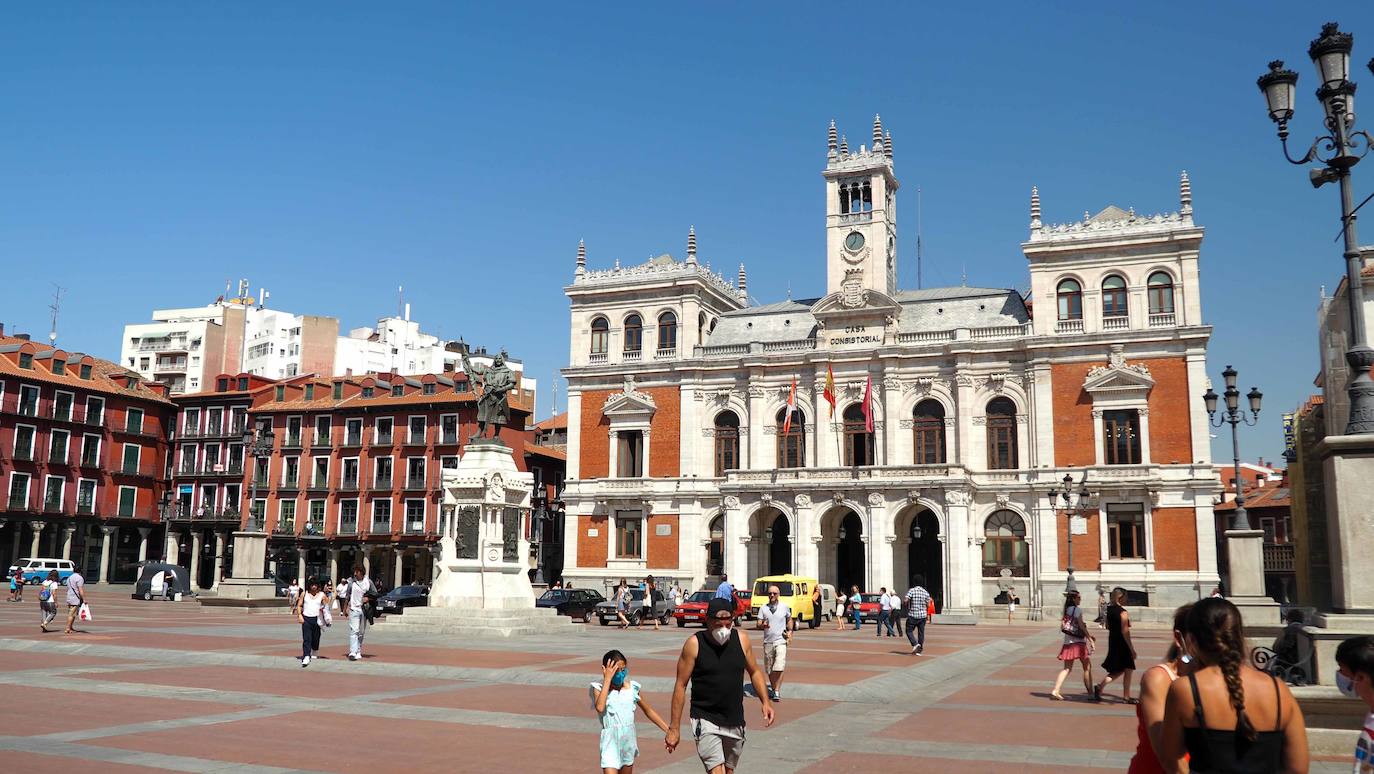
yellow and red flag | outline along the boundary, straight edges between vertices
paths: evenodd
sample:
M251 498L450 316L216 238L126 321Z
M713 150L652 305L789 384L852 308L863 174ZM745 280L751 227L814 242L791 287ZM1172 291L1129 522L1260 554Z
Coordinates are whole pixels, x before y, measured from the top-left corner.
M796 379L794 376L791 386L786 406L786 414L782 434L786 437L790 432L793 414L796 409Z
M833 418L837 403L833 368L827 363L827 372L823 394L824 399L830 404L830 417Z

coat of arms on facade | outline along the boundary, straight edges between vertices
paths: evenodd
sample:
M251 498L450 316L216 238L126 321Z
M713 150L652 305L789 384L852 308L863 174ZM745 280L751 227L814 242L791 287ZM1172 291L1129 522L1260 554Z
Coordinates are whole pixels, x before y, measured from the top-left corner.
M863 286L862 270L857 268L845 271L845 278L841 284L840 297L840 305L845 308L858 308L866 305L868 300L868 293Z

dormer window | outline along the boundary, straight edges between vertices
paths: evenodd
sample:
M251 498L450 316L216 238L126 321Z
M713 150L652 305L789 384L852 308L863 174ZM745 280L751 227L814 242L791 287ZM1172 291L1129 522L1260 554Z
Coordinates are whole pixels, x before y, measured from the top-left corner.
M281 385L275 386L275 400L280 402L285 400L285 387Z
M92 374L92 367L88 364L81 364L79 371L80 379L90 379Z
M423 385L422 394L427 395L432 395L436 394L436 384L432 383L427 383Z
M306 384L305 387L305 400L314 400L314 384Z
M364 386L361 391L362 397L366 399L374 397L374 388L369 386Z
M391 389L391 395L394 397L404 397L404 386L400 384L396 384Z
M247 391L249 387L249 379L246 377L239 377L237 383L237 391Z
M333 384L332 398L336 400L341 399L343 395L343 383L336 380Z
M216 384L216 390L220 392L224 392L228 391L229 387L229 380L226 378L218 378Z
M21 352L19 355L19 368L32 370L33 366L33 354Z
M66 375L66 361L55 359L52 362L52 373L55 375Z

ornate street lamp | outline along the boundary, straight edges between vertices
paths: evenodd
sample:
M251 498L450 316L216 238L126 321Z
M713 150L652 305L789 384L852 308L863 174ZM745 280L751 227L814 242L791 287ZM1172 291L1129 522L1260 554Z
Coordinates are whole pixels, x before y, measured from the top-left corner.
M1209 416L1209 422L1213 427L1220 428L1225 424L1230 424L1233 444L1234 481L1236 489L1236 508L1231 519L1230 530L1248 530L1252 528L1244 505L1245 499L1240 471L1240 459L1238 441L1238 425L1242 423L1251 426L1256 425L1261 406L1262 394L1257 388L1252 388L1246 396L1252 417L1247 418L1239 403L1240 393L1236 385L1238 372L1229 364L1223 372L1225 386L1223 395L1226 405L1221 417L1217 418L1218 396L1210 387L1203 396Z
M1077 591L1073 562L1073 518L1075 510L1079 517L1085 518L1093 496L1086 486L1087 471L1079 484L1079 490L1075 493L1073 487L1073 476L1067 472L1062 479L1062 489L1051 489L1047 495L1050 509L1063 509L1067 515L1067 573L1065 594Z
M248 531L261 532L265 530L265 514L256 512L257 506L257 459L272 456L274 445L274 434L269 424L256 429L249 425L243 429L242 442L245 453L254 459L250 477L250 492L249 515L245 529Z
M1351 345L1345 355L1354 377L1348 386L1350 412L1344 435L1374 433L1374 381L1369 374L1374 362L1374 349L1369 346L1365 332L1364 304L1355 214L1362 205L1354 205L1350 171L1369 150L1374 141L1367 132L1355 130L1354 98L1357 84L1349 79L1350 58L1353 47L1353 35L1339 31L1337 23L1323 24L1321 35L1310 43L1308 53L1322 81L1315 94L1323 108L1328 134L1318 137L1302 157L1294 158L1287 147L1288 123L1294 113L1297 73L1286 69L1282 60L1270 61L1269 70L1256 81L1265 98L1270 119L1276 123L1285 158L1292 164L1305 165L1315 161L1322 166L1310 170L1310 181L1315 188L1330 182L1339 182ZM1243 515L1243 508L1237 507L1237 516ZM1216 407L1214 397L1208 411ZM1368 67L1374 73L1373 58ZM1252 410L1257 413L1256 398Z

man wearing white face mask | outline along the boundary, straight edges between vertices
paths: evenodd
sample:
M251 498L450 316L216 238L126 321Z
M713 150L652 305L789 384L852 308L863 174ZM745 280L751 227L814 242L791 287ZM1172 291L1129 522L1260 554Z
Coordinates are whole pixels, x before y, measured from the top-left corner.
M1336 678L1338 688L1344 696L1361 699L1368 709L1361 734L1355 746L1353 774L1374 774L1374 636L1365 635L1347 639L1338 646L1335 656L1338 667Z
M665 743L670 753L679 744L680 724L689 682L692 687L690 716L698 753L708 774L729 774L737 769L744 742L743 681L746 672L755 694L761 701L765 727L773 725L774 709L763 673L755 661L747 634L733 627L733 600L712 599L707 607L707 630L693 635L684 645L677 664L677 673Z

